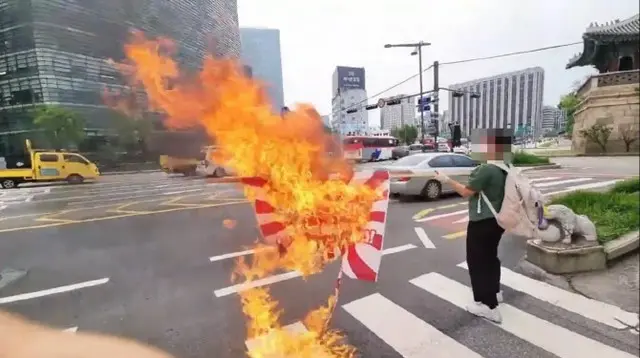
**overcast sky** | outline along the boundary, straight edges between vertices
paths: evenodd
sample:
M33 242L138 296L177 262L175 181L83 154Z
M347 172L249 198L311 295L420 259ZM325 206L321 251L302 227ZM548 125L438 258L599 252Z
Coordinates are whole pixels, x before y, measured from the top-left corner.
M424 51L424 63L426 67L435 61L445 62L531 49L581 41L581 35L590 22L602 23L616 19L625 19L639 12L638 0L430 0L238 0L240 27L264 27L280 29L285 101L289 105L298 102L312 103L322 114L331 114L331 82L334 69L338 65L364 67L366 72L366 87L369 97L418 72L417 58L410 55L411 49L383 49L385 43L416 42L422 40L433 44ZM440 85L444 87L448 85L529 67L540 66L545 70L544 104L556 105L561 95L569 90L574 82L595 71L587 67L565 70L565 65L574 54L582 50L582 45L564 48L506 58L443 66L440 72ZM385 96L418 92L417 78L389 92ZM369 117L370 125L379 126L379 114L371 110ZM433 87L432 71L425 74L425 87ZM441 111L448 108L446 99L441 106Z

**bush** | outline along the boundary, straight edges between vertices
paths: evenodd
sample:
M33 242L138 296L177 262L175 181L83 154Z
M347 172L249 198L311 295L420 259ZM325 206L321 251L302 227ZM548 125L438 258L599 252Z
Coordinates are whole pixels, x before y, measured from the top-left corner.
M608 192L592 192L578 191L556 199L552 200L551 204L557 204L564 205L570 208L578 215L585 215L591 219L596 227L599 242L604 243L610 241L630 232L637 230L640 226L640 198L636 192L629 192L631 186L629 185L632 181L624 181ZM632 182L637 186L638 180Z
M617 183L611 190L612 193L638 193L640 190L640 178L636 177L637 178L628 179Z
M521 151L518 151L514 153L512 164L517 165L536 165L549 164L550 162L549 157L543 157Z

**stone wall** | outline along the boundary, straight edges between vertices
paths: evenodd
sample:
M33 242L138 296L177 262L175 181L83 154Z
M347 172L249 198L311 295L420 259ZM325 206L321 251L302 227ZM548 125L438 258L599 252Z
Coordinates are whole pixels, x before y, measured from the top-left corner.
M640 75L640 71L627 71L623 72L610 73L593 76L586 81L577 92L582 101L574 115L574 127L572 137L572 149L579 153L598 153L602 151L599 146L586 140L579 134L581 129L587 129L597 123L611 126L612 132L607 147L607 152L612 153L625 152L625 143L622 137L622 132L629 133L632 137L638 138L640 126L640 92L638 92ZM640 140L636 140L631 146L631 151L638 152Z

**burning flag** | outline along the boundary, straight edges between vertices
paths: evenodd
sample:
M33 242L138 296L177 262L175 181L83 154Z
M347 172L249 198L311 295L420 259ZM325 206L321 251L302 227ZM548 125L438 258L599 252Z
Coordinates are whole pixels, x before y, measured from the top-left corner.
M259 244L250 261L238 260L232 279L249 282L282 270L297 271L307 275L319 272L326 264L343 254L342 272L351 277L373 281L377 280L381 254L388 192L388 172L375 172L365 179L358 176L343 158L327 155L328 144L333 140L324 130L319 114L309 106L301 106L287 113L286 119L274 112L259 83L245 76L242 66L231 60L206 58L200 72L189 77L179 71L178 65L170 57L175 51L174 43L166 39L150 40L138 33L125 48L127 63L121 67L133 87L145 89L149 110L166 114L165 125L171 128L202 128L216 143L215 159L240 177L255 181L244 185L245 196L253 202L267 244ZM247 336L251 338L269 334L269 340L250 352L251 357L320 357L318 351L330 357L353 357L355 349L344 344L341 333L325 329L338 295L331 296L326 306L309 313L304 321L309 333L293 334L281 328L279 304L265 287L240 292L243 311L247 319ZM279 250L274 250L270 244L277 244Z

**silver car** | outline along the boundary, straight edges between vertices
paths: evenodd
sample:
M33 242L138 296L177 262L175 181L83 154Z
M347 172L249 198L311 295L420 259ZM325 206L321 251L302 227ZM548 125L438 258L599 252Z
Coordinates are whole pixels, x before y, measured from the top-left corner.
M397 195L418 195L430 200L434 200L438 198L443 194L453 192L453 190L450 186L441 183L435 179L435 170L439 171L447 175L453 179L463 184L467 183L471 171L480 164L464 154L448 153L421 153L411 155L400 159L392 164L383 168L389 171L392 177L390 185L390 193Z

